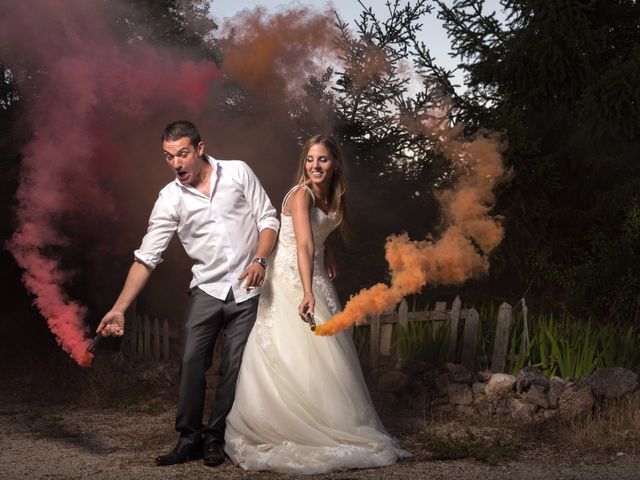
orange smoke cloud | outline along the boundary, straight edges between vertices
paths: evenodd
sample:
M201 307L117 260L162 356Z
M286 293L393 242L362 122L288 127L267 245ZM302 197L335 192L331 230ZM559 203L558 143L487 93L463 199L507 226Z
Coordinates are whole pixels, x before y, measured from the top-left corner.
M443 191L437 197L442 209L445 229L438 240L411 241L407 234L389 237L385 246L385 255L392 276L391 285L377 284L362 291L348 301L343 311L315 330L316 335L332 335L354 324L362 324L368 315L381 313L393 307L407 295L420 292L425 285L460 284L471 278L487 273L489 268L489 254L501 243L504 233L500 217L489 214L495 202L494 189L497 183L507 180L500 152L501 146L496 139L479 134L472 140L460 139L461 127L448 127L445 117L438 122L431 117L407 126L414 130L418 130L432 138L443 155L452 162L458 176L452 188Z
M257 8L251 11L243 11L223 26L232 33L220 41L220 46L225 53L223 68L242 87L252 91L260 91L268 95L280 94L287 89L304 84L310 74L318 73L319 64L326 61L326 57L334 50L333 41L337 33L333 21L333 14L328 11L323 14L308 8L293 9L269 15L264 8Z

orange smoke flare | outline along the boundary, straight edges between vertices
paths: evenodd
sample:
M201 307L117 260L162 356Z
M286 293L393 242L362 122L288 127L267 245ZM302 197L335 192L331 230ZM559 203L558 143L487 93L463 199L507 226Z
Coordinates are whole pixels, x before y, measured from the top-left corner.
M496 140L480 135L470 141L459 140L461 127L449 127L444 119L434 122L433 118L428 118L416 125L408 125L413 129L418 128L433 139L445 157L451 161L458 173L457 181L453 187L440 193L437 197L442 209L446 227L439 240L411 241L407 234L389 237L385 246L385 255L392 277L390 286L380 283L363 290L348 301L343 311L337 314L325 324L317 325L315 335L332 335L354 324L362 324L368 315L379 314L392 308L407 295L419 293L426 284L460 284L471 278L487 273L489 268L489 255L502 240L504 233L500 217L490 215L491 209L495 203L494 188L497 183L507 180L500 153L501 146Z

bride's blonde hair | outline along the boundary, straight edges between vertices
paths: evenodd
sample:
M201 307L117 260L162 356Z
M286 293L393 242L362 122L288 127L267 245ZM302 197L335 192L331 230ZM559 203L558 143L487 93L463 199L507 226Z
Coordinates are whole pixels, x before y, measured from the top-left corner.
M340 223L338 229L342 238L346 242L348 238L347 212L346 197L346 175L344 165L343 157L337 142L334 138L328 135L317 134L313 136L307 141L302 150L299 159L299 166L297 174L297 183L299 187L305 185L310 181L305 166L308 152L313 145L322 144L328 151L334 161L332 178L328 196L328 203L331 211L335 211Z

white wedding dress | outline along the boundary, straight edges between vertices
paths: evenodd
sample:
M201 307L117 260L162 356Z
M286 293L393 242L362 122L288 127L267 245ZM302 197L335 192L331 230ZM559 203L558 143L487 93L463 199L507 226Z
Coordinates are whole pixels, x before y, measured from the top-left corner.
M238 380L235 401L226 421L225 451L234 462L246 470L268 470L285 473L316 474L340 469L374 467L389 465L408 455L384 429L372 404L350 332L344 331L329 337L317 337L297 314L303 293L297 266L296 245L291 216L283 214L278 243L273 255L264 288L260 298L256 323L248 339ZM316 324L322 324L340 309L338 297L324 267L324 241L337 225L336 217L314 207L310 212L315 248L313 283ZM295 188L285 198L284 203Z

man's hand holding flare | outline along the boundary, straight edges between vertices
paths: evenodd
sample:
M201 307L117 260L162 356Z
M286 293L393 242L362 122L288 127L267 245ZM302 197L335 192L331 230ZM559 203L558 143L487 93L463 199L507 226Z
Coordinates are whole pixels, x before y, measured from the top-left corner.
M105 314L96 330L99 333L104 336L124 336L124 330L125 318L123 313L118 311L111 310Z

